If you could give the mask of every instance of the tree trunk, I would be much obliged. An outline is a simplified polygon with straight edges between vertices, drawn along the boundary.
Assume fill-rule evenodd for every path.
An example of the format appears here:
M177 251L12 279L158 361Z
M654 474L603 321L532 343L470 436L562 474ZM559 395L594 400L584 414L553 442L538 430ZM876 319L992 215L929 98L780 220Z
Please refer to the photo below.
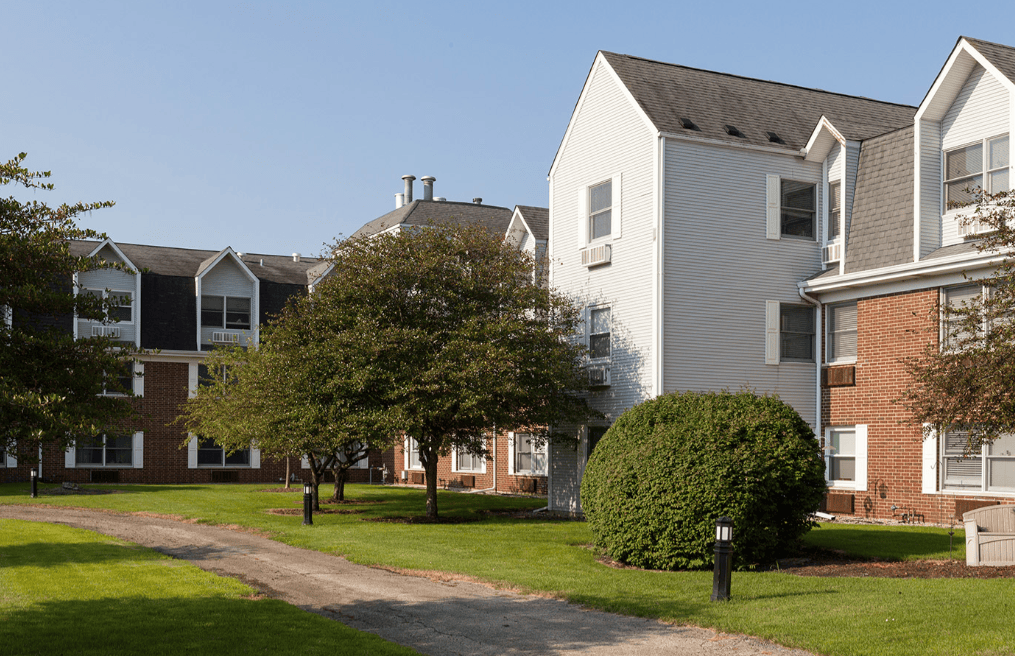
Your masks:
M288 490L290 487L290 481L291 477L290 468L290 460L288 456L285 458L286 466L285 481L284 488Z
M437 454L433 453L423 462L425 474L426 492L427 496L426 507L427 516L428 520L435 522L438 520L437 490Z
M311 475L313 492L312 497L312 509L320 512L319 495L319 487L322 477L323 469L315 465L312 460L311 467Z
M335 481L333 494L332 498L337 501L344 501L344 488L347 477L347 467L334 468Z

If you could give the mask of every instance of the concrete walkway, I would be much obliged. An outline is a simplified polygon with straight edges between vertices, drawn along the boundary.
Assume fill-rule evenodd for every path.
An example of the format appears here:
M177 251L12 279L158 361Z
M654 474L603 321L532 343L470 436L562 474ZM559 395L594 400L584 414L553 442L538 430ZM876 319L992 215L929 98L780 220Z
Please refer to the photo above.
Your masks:
M464 581L440 582L353 564L341 557L296 548L249 533L146 516L44 506L0 506L0 517L63 524L121 538L190 562L207 571L239 579L270 596L427 654L581 654L618 656L672 654L753 656L758 655L807 656L807 652L786 649L757 639L584 609L561 601L511 593Z

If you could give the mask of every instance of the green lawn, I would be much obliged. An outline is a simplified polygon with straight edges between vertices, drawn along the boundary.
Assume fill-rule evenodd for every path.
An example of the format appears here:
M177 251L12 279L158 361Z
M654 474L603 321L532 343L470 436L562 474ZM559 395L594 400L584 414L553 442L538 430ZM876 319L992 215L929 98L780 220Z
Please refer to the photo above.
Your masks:
M225 654L358 654L409 655L417 652L298 609L278 600L251 598L255 590L233 579L220 577L151 550L84 530L12 520L0 520L0 654L169 654L190 653Z
M776 572L734 573L732 603L710 603L711 572L668 573L613 569L596 562L588 528L583 522L515 519L485 515L485 510L540 507L546 501L449 493L440 493L441 515L477 518L475 522L435 525L360 521L396 515L424 515L424 493L419 490L349 485L349 498L380 503L345 506L358 513L315 515L314 527L302 527L300 516L267 515L266 508L299 508L301 495L262 492L262 486L221 485L217 486L108 486L121 493L101 496L43 497L43 503L175 514L211 522L256 527L291 545L342 554L358 563L455 572L526 590L550 592L567 599L601 609L759 636L820 653L849 655L910 654L1013 654L1015 606L1011 580L941 579L811 578ZM870 555L929 558L948 558L948 529L897 527L862 527L830 524L810 532L809 544ZM26 485L1 485L0 503L27 503ZM955 532L956 558L962 558L962 531Z

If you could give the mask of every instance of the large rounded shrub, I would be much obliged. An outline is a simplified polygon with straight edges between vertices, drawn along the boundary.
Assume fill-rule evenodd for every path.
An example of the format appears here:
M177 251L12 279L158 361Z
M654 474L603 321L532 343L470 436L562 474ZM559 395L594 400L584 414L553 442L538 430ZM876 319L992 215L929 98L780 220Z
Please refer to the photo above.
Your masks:
M825 489L824 466L813 431L793 409L776 397L748 393L686 393L665 395L633 407L618 418L593 451L581 484L582 507L597 543L615 560L654 570L710 567L714 559L715 519L726 515L734 521L734 566L738 568L772 561L811 527L808 516L817 510Z

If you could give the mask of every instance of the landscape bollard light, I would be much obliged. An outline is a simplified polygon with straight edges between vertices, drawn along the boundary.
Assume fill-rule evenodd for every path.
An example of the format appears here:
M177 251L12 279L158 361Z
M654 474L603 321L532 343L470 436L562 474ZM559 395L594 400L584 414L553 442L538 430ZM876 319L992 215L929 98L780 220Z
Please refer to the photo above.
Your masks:
M312 515L313 495L313 487L311 483L305 481L304 486L303 508L304 512L303 525L312 525L313 523Z
M732 520L727 517L721 517L716 522L715 561L714 568L713 591L711 597L711 601L722 601L730 599L732 548Z
M37 472L34 468L30 470L31 487L30 498L37 498Z

